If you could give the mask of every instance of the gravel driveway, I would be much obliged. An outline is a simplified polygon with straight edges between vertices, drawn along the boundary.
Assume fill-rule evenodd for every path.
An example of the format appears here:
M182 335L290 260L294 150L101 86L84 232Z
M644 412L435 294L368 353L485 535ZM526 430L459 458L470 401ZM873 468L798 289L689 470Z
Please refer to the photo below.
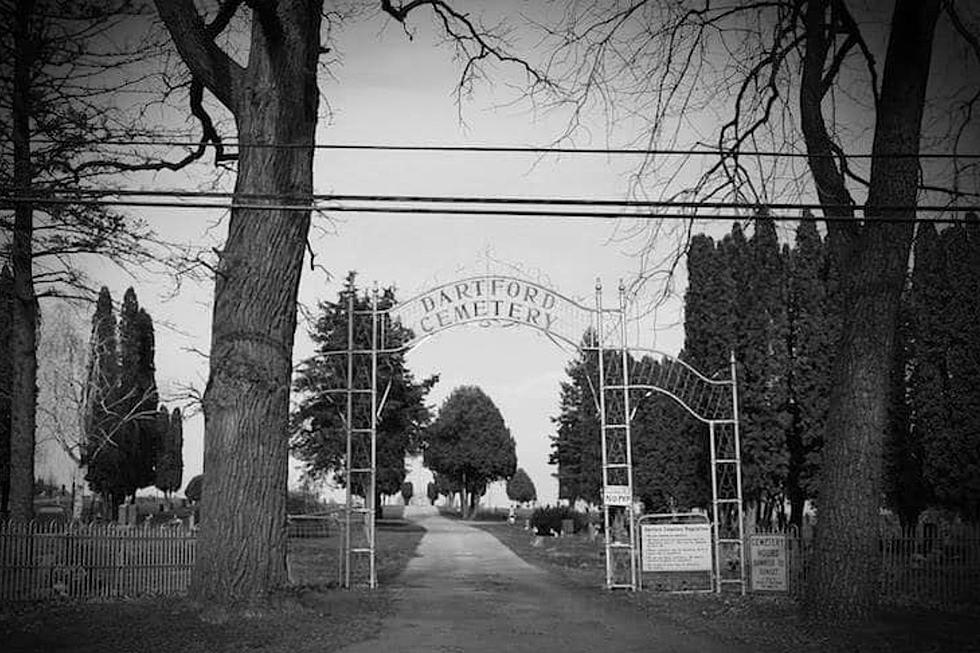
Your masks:
M406 570L392 585L395 601L394 614L384 619L379 637L342 650L348 653L443 652L545 653L552 651L617 653L621 651L713 653L734 651L733 647L685 632L674 624L653 622L628 608L607 601L600 590L576 590L565 587L545 572L526 563L488 533L457 521L446 519L427 509L410 508L406 515L428 530Z

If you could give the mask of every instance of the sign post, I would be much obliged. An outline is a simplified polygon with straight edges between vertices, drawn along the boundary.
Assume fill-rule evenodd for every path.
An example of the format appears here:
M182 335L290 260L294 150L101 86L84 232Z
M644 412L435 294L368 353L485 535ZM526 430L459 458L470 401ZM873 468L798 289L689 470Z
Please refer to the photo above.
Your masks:
M644 515L638 519L640 538L640 589L648 580L652 587L669 591L692 591L711 592L714 569L712 527L706 516L700 513L661 513Z
M631 506L633 502L632 494L629 487L625 485L606 485L603 489L603 504L611 506Z
M787 539L785 535L765 535L753 534L750 539L751 591L788 591Z

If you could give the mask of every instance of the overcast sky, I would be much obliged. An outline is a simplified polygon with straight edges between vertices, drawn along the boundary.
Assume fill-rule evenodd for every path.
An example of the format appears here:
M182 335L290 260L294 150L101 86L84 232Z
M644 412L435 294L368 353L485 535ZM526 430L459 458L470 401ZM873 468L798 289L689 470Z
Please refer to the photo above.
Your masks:
M631 281L639 268L640 241L623 238L628 222L563 218L503 218L339 213L315 217L311 243L316 267L306 266L300 289L300 303L312 309L320 299L334 299L346 272L356 269L363 284L395 285L402 299L454 278L489 269L525 277L590 304L597 278L604 284L604 303L615 304L618 280ZM413 17L413 40L398 26L381 18L352 20L334 34L328 77L323 75L318 143L449 145L549 145L564 133L567 115L537 111L514 90L522 78L518 70L502 66L491 70L492 83L482 83L458 106L455 95L460 68L447 47L438 47L425 12ZM633 156L366 152L320 150L315 158L314 183L316 193L598 198L624 199L639 159ZM528 470L543 501L554 501L557 488L547 458L564 370L571 357L534 330L462 328L445 332L411 352L408 361L418 379L437 372L442 379L429 398L434 408L459 384L478 384L497 404L518 445L518 464ZM157 324L157 379L164 400L172 404L187 384L204 390L213 286L184 279L178 289L167 276L137 272L135 278L107 264L91 262L90 269L95 285L107 284L117 302L130 284ZM227 229L222 212L174 209L137 211L165 241L220 247ZM632 341L674 355L683 345L681 301L685 274L681 265L672 298L630 325ZM640 132L622 115L610 135L603 115L586 114L573 146L619 145ZM126 186L159 189L199 189L214 181L214 169L199 164L185 173L164 173L127 180ZM203 420L198 414L185 421L184 482L202 470ZM857 151L868 151L869 119L859 102L838 98L856 135L846 142ZM510 0L488 6L472 2L473 11L498 11L516 25L526 22L519 12L564 5ZM958 51L938 56L931 88L959 85ZM720 115L709 111L700 117L687 117L687 129L712 131ZM297 363L313 352L302 320L294 349ZM883 16L873 16L868 31L874 48L884 44ZM676 249L676 239L666 236L654 243L654 261ZM645 307L665 289L651 282L637 299ZM670 179L668 170L652 169L644 181L655 185ZM727 220L707 225L716 234L731 227ZM791 198L806 201L808 196L790 183ZM792 225L780 225L781 236L790 240ZM948 39L939 38L939 50L948 49ZM689 163L692 173L701 164L696 158ZM533 48L527 38L516 47ZM230 175L220 182L230 189ZM685 177L671 180L679 188Z
M623 240L615 225L605 220L459 217L340 213L315 219L312 244L317 270L305 269L300 292L301 303L312 308L319 299L334 299L347 270L356 270L363 284L395 285L403 299L438 283L488 269L526 277L591 305L597 278L605 285L605 303L615 304L618 280L629 279L638 266L635 242ZM339 33L336 48L344 62L332 69L335 79L321 84L331 114L320 121L319 143L482 145L546 145L561 134L565 124L562 116L536 114L526 102L500 108L515 97L501 85L484 85L459 107L454 96L459 69L446 49L435 46L423 19L412 42L398 28L376 21L354 21ZM417 153L327 151L317 153L314 176L315 192L326 193L624 198L635 157ZM518 463L530 473L542 501L555 501L557 489L547 458L565 365L572 357L531 329L461 328L447 331L410 352L408 363L418 379L438 372L441 380L428 399L434 408L459 384L477 384L496 402L517 443ZM177 290L167 277L138 273L136 279L106 264L92 263L93 282L107 285L118 302L127 286L135 285L141 303L157 322L157 378L163 401L176 396L187 383L204 390L208 365L198 352L208 351L212 286L185 281ZM141 213L160 237L171 242L220 245L227 229L220 213L195 210L148 210ZM676 354L682 344L679 305L674 301L633 329L647 344ZM204 421L199 414L185 421L184 483L202 470ZM211 170L199 165L190 176L163 173L133 181L128 185L170 189L196 187L211 180ZM300 322L295 348L296 363L312 353L306 323ZM596 142L578 141L579 145L604 146L598 120ZM50 454L46 468L64 468Z

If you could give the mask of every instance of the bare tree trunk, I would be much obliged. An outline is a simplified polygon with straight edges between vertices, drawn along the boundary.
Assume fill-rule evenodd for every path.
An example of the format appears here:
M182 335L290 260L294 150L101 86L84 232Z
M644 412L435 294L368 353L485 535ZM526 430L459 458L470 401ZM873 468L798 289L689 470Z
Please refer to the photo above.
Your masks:
M285 513L287 473L287 426L298 287L310 220L310 211L240 208L232 210L228 236L217 271L210 357L210 375L204 398L205 430L204 469L208 479L202 497L200 542L191 592L203 601L231 601L259 596L287 583ZM316 80L321 2L309 0L254 5L248 66L242 69L214 45L191 1L161 0L156 4L182 56L195 75L234 113L241 143L235 192L236 204L309 204L312 192L312 161L318 101Z
M918 158L923 107L939 0L898 0L894 12L877 113L870 186L864 224L835 227L834 242L842 256L845 305L843 331L835 367L823 456L812 582L808 584L807 603L812 611L827 619L861 618L871 614L877 603L879 566L878 535L883 437L886 430L890 372L898 320L899 299L907 270L915 213L914 209L885 210L878 207L914 207L918 182ZM881 218L905 220L890 225ZM913 156L888 157L900 153Z
M33 287L32 268L33 210L29 203L18 203L15 208L15 220L12 249L13 290L14 294L11 338L12 378L11 391L10 476L9 514L12 519L27 520L33 518L33 502L37 364L36 357L36 336L38 317L38 306ZM29 196L32 175L29 125L30 111L30 74L34 48L29 30L33 4L32 0L21 0L17 6L17 25L14 31L14 69L13 111L14 184L17 195Z

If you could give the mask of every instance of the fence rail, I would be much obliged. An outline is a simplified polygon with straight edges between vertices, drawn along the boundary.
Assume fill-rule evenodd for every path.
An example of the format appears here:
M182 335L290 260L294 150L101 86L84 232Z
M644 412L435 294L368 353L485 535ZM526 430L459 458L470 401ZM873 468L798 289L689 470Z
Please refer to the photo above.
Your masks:
M887 605L929 607L944 609L973 608L980 607L980 527L957 525L941 528L930 528L927 524L909 532L884 528L879 536L879 550L881 557L879 581L880 602ZM801 597L809 574L813 553L813 540L811 536L801 536L795 532L757 531L758 535L786 535L786 556L789 593L796 597ZM750 545L747 537L746 552Z
M48 524L7 522L0 524L0 601L30 601L59 597L88 598L175 594L186 593L195 559L196 539L193 533L180 528L164 526L120 526L109 524L66 524L53 522Z
M195 563L196 533L182 524L128 526L113 524L88 524L53 522L0 522L0 603L43 600L62 597L79 598L102 598L185 594L189 588L191 575ZM339 536L338 514L324 513L309 515L288 515L287 536L289 541L313 540L313 546L337 547L326 539Z

